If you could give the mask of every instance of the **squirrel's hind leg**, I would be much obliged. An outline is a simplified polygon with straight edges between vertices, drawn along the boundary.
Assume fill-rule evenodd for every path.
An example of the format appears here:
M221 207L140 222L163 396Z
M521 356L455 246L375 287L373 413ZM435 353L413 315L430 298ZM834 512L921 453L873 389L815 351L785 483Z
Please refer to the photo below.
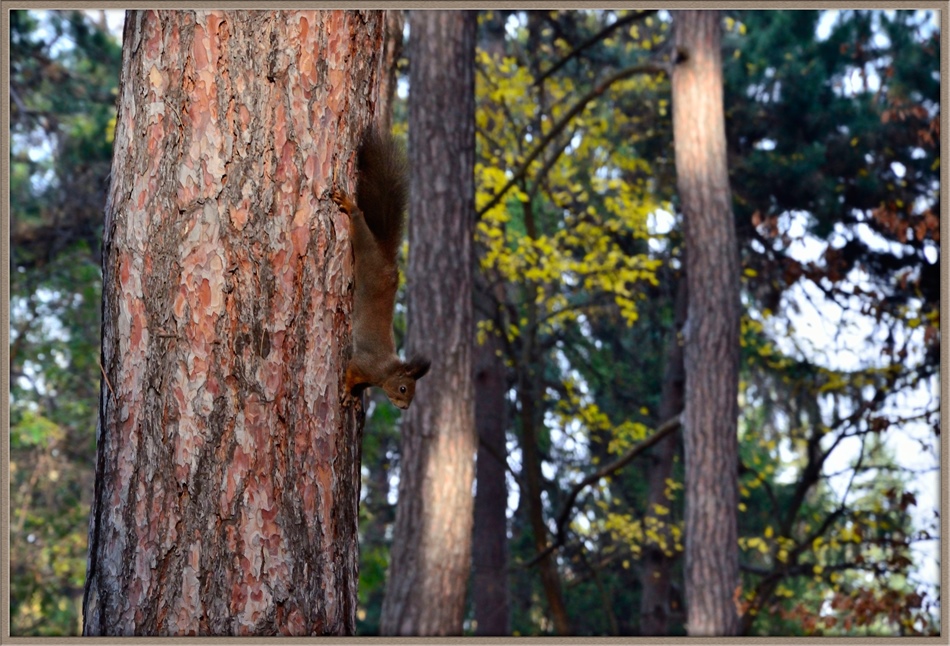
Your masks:
M365 220L364 214L350 196L340 188L335 188L330 196L345 214L350 217L350 231L352 242L357 253L365 250L367 251L376 247L376 241Z
M340 188L334 188L331 194L331 198L340 208L345 214L352 216L355 212L359 212L359 208L350 196L350 195Z

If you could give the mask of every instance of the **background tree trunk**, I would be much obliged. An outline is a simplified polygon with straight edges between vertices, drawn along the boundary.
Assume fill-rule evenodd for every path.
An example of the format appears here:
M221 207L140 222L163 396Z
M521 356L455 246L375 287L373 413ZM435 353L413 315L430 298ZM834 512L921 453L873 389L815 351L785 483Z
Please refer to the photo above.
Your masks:
M398 82L398 63L403 51L403 36L405 21L405 11L397 9L384 10L385 28L385 34L383 50L380 60L381 68L379 90L379 99L376 111L376 121L381 132L390 132L392 128L393 108Z
M522 435L522 457L523 461L522 478L525 484L522 493L525 498L528 517L534 546L538 554L544 553L549 545L549 530L544 514L542 460L539 447L538 427L540 415L536 408L536 403L541 401L539 380L530 368L524 368L520 371L518 389L521 406L520 416ZM555 635L566 636L571 634L570 618L564 596L555 552L549 552L536 562ZM533 331L536 314L533 303L528 303L529 325ZM533 332L527 335L526 345L536 347L537 342Z
M382 609L381 632L388 635L440 635L461 633L470 566L474 465L477 438L474 419L473 356L474 325L472 292L474 212L474 56L476 13L470 11L413 11L409 13L410 31L409 157L413 172L410 191L409 252L407 279L407 355L422 354L432 358L431 372L419 382L414 402L403 418L399 492L387 590Z
M685 532L687 627L689 635L733 635L738 631L738 617L733 597L739 584L737 532L737 441L739 337L740 308L738 254L727 167L720 44L721 28L719 11L680 11L675 14L675 47L687 57L674 68L672 83L674 137L678 190L685 219L686 270L688 285L688 315L685 352L686 379L684 437L686 480Z
M476 375L475 379L476 423L480 440L477 453L476 472L477 482L474 513L473 550L473 582L472 589L477 636L502 636L510 634L509 615L507 511L506 454L506 437L507 383L506 368L501 357L496 354L502 349L498 337L492 334L476 350Z
M674 542L670 526L673 521L671 514L657 514L655 505L660 505L669 510L672 506L668 495L669 481L674 475L673 466L680 440L678 434L671 434L656 444L650 455L646 516L654 518L661 524L656 533L666 541L667 551L650 542L643 551L641 581L640 634L646 636L668 635L672 608L670 607L672 567L679 554L675 553ZM660 424L683 412L685 380L683 350L681 331L686 318L687 308L687 292L685 278L681 277L677 282L674 306L674 325L670 335L662 386L658 419Z
M508 426L508 380L501 340L496 334L489 334L484 343L476 348L475 398L476 404L476 423L479 440L476 465L476 494L474 506L472 599L477 636L506 636L511 634L511 618L508 563L507 507L508 503L506 430ZM483 272L476 270L476 312L479 317L492 321L496 310L504 299L502 286L491 287ZM504 33L483 22L478 29L478 48L492 55L504 55ZM476 248L476 255L483 253Z
M355 184L344 165L371 113L384 26L380 12L291 12L146 11L127 14L111 188L106 211L103 268L103 343L97 478L90 527L90 553L84 603L85 635L309 635L354 633L357 593L357 519L362 421L339 387L349 339L351 256L346 218L328 197L334 181Z

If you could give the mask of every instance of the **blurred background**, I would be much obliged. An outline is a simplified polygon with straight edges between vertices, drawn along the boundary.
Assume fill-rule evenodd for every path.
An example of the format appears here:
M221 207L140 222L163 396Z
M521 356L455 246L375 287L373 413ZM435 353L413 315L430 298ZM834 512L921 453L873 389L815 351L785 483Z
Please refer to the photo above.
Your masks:
M743 369L740 387L740 540L743 588L735 602L749 613L747 635L939 635L939 22L935 11L725 11L723 46L730 169L743 269ZM571 512L557 566L575 635L639 634L650 617L640 610L646 575L666 578L665 631L682 635L682 468L678 438L666 459L649 452L569 501L571 488L593 469L618 457L662 423L660 389L670 338L675 338L675 295L681 261L681 220L676 210L668 80L639 76L614 87L578 120L537 199L542 232L527 232L523 213L486 212L478 229L482 270L512 315L508 331L482 325L482 340L500 333L500 350L516 347L525 305L543 292L553 314L539 333L547 350L528 366L520 353L504 354L508 388L526 371L541 376L544 422L535 447L542 459L545 514L551 526L567 504ZM98 407L102 216L109 179L124 13L109 11L12 11L10 41L11 188L10 327L10 498L11 634L19 636L80 634ZM481 12L478 81L479 205L497 188L501 162L530 144L527 125L562 113L607 70L623 67L669 45L670 14L663 11L511 11ZM359 632L377 634L399 471L399 410L374 395L364 434ZM523 443L517 420L518 393L509 389L504 461L507 496L503 527L508 560L502 575L510 602L509 631L523 636L550 633L521 487ZM575 285L542 259L567 244L573 256L591 261L600 237L565 240L553 233L568 225L583 234L583 213L604 213L603 230L621 255L640 258L633 294L603 279ZM544 73L550 114L539 115L533 87ZM405 133L405 105L396 100L395 130ZM664 467L659 508L649 488ZM617 175L636 188L612 194Z

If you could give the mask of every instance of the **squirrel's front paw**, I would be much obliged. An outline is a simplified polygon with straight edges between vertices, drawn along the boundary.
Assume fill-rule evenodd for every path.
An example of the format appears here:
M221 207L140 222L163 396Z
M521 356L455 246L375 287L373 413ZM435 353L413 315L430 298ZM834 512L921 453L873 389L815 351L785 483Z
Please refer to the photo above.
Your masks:
M370 385L368 380L361 372L357 366L351 361L347 366L345 377L345 392L350 395L357 395L359 391L362 391L366 386Z

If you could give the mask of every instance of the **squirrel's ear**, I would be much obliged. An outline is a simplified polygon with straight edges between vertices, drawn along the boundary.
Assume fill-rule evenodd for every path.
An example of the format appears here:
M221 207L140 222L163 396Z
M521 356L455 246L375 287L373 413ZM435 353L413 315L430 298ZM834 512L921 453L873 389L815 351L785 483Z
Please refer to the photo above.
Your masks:
M408 376L415 380L419 379L427 373L430 367L431 363L429 359L419 356L415 356L406 363L405 369Z

